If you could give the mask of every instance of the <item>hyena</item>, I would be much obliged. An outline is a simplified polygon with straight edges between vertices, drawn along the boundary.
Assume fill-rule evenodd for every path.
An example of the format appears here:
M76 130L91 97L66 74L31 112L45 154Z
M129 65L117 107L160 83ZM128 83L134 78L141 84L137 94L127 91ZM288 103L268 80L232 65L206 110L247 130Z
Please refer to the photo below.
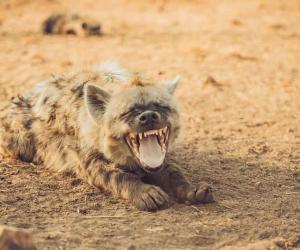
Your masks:
M189 203L207 203L213 200L211 188L205 182L193 188L183 175L178 165L168 154L179 132L179 114L174 93L179 79L157 83L136 73L131 73L112 65L106 65L106 67L89 69L75 73L58 76L38 84L27 94L15 98L9 107L2 112L0 131L0 146L8 154L20 160L37 164L44 164L47 168L62 172L70 172L85 180L91 185L108 191L115 195L128 200L139 209L153 211L168 207L175 201Z
M84 17L77 14L53 14L46 19L42 24L42 30L44 34L59 34L76 35L87 36L94 35L98 36L101 35L101 26L97 21L90 18Z

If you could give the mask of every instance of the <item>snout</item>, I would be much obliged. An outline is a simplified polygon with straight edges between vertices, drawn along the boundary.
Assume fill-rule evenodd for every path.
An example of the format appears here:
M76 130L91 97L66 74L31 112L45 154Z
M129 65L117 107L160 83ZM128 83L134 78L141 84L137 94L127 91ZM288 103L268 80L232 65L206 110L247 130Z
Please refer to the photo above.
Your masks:
M161 116L158 112L152 111L146 111L142 113L138 116L138 121L140 126L148 126L155 125L161 123Z
M134 130L126 135L125 139L134 157L139 165L146 171L154 172L159 170L163 165L167 151L169 137L171 128L164 115L157 111L148 109L136 115L135 119Z
M89 28L90 31L94 33L99 33L100 31L100 25L98 24L96 25L91 25Z
M93 24L83 23L82 26L83 29L90 34L97 35L99 35L101 31L101 27L100 24Z

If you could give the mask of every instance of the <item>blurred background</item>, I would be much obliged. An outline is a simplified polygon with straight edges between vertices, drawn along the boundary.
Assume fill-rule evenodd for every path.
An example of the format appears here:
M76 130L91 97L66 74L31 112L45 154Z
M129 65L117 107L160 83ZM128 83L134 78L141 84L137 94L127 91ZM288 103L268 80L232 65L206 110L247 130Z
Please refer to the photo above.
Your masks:
M17 93L22 93L39 81L50 76L104 61L113 60L130 69L143 72L159 80L181 75L183 80L176 94L181 104L183 129L182 137L175 154L190 179L195 183L203 178L214 186L218 204L195 209L179 206L172 210L172 217L166 211L155 217L151 215L131 214L126 204L121 207L100 201L103 194L93 198L92 202L106 204L108 210L100 210L87 204L89 213L114 213L108 208L116 208L124 217L124 221L97 222L88 242L95 247L99 228L105 226L113 231L121 245L130 246L128 239L121 236L140 238L135 245L143 249L152 246L174 249L193 249L199 245L210 249L246 241L272 239L280 236L286 239L297 234L296 215L299 211L300 113L300 0L244 0L240 1L230 0L107 0L0 0L0 99L3 104ZM101 35L69 34L44 34L42 29L43 23L50 15L76 15L101 24ZM51 193L51 189L45 191L53 209L47 213L70 213L70 206L76 204L68 192L75 192L58 176L65 193L63 207ZM68 226L79 230L84 223L71 221L65 220L48 222L59 224L62 228ZM2 222L8 223L13 210L8 206L2 213ZM65 24L75 25L80 31L84 22L65 19ZM77 232L80 241L74 241L73 247L86 246L83 240L85 236ZM129 227L124 226L124 222L140 216L140 220ZM18 185L12 184L5 190L13 195ZM41 211L34 227L48 216ZM31 219L36 207L32 204L26 212ZM35 188L31 187L27 195L36 199ZM39 233L38 241L43 243L46 233ZM59 234L53 229L60 240L66 233ZM24 176L30 176L31 171L24 170ZM156 225L152 218L164 221ZM111 247L115 244L108 240L106 247ZM17 222L22 214L15 214ZM152 234L142 235L143 230ZM257 220L262 224L258 229ZM25 186L30 185L30 177ZM46 181L54 182L50 177ZM39 200L40 204L47 201ZM82 195L76 201L81 201ZM80 186L84 190L89 188Z

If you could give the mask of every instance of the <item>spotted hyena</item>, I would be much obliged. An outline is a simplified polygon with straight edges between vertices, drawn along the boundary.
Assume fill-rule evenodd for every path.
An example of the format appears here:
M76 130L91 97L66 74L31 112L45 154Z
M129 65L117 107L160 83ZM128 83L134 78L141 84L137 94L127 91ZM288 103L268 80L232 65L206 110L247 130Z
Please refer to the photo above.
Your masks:
M84 36L95 35L101 35L101 26L97 21L90 18L84 17L77 14L53 14L46 19L42 24L42 30L44 34L56 34L79 35Z
M9 108L2 112L0 131L0 145L5 152L15 158L37 164L44 164L47 168L62 172L72 172L92 185L106 190L129 201L139 209L153 211L170 206L171 202L175 199L179 202L194 203L206 203L213 200L211 190L205 183L193 188L184 177L177 163L169 157L169 152L179 132L179 114L174 94L179 79L158 83L111 65L52 78L38 84L27 94L15 98Z

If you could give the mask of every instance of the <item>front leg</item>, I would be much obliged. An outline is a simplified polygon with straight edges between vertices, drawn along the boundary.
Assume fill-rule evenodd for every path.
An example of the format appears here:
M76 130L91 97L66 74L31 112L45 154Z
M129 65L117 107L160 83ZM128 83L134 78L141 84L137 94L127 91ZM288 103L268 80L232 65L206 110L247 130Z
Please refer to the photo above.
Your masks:
M180 202L190 203L194 204L199 203L209 203L214 201L211 187L205 182L200 182L196 187L192 187L190 183L186 179L181 171L179 167L175 162L171 162L166 164L165 168L159 173L152 176L153 180L161 187L168 192L172 192L176 199Z
M170 203L168 195L160 188L156 186L143 183L140 178L140 177L134 174L125 172L117 168L113 164L99 158L99 154L93 159L88 159L83 165L83 174L88 183L93 186L102 188L112 193L117 196L130 201L136 207L141 210L150 211L156 211L156 210L168 207Z

